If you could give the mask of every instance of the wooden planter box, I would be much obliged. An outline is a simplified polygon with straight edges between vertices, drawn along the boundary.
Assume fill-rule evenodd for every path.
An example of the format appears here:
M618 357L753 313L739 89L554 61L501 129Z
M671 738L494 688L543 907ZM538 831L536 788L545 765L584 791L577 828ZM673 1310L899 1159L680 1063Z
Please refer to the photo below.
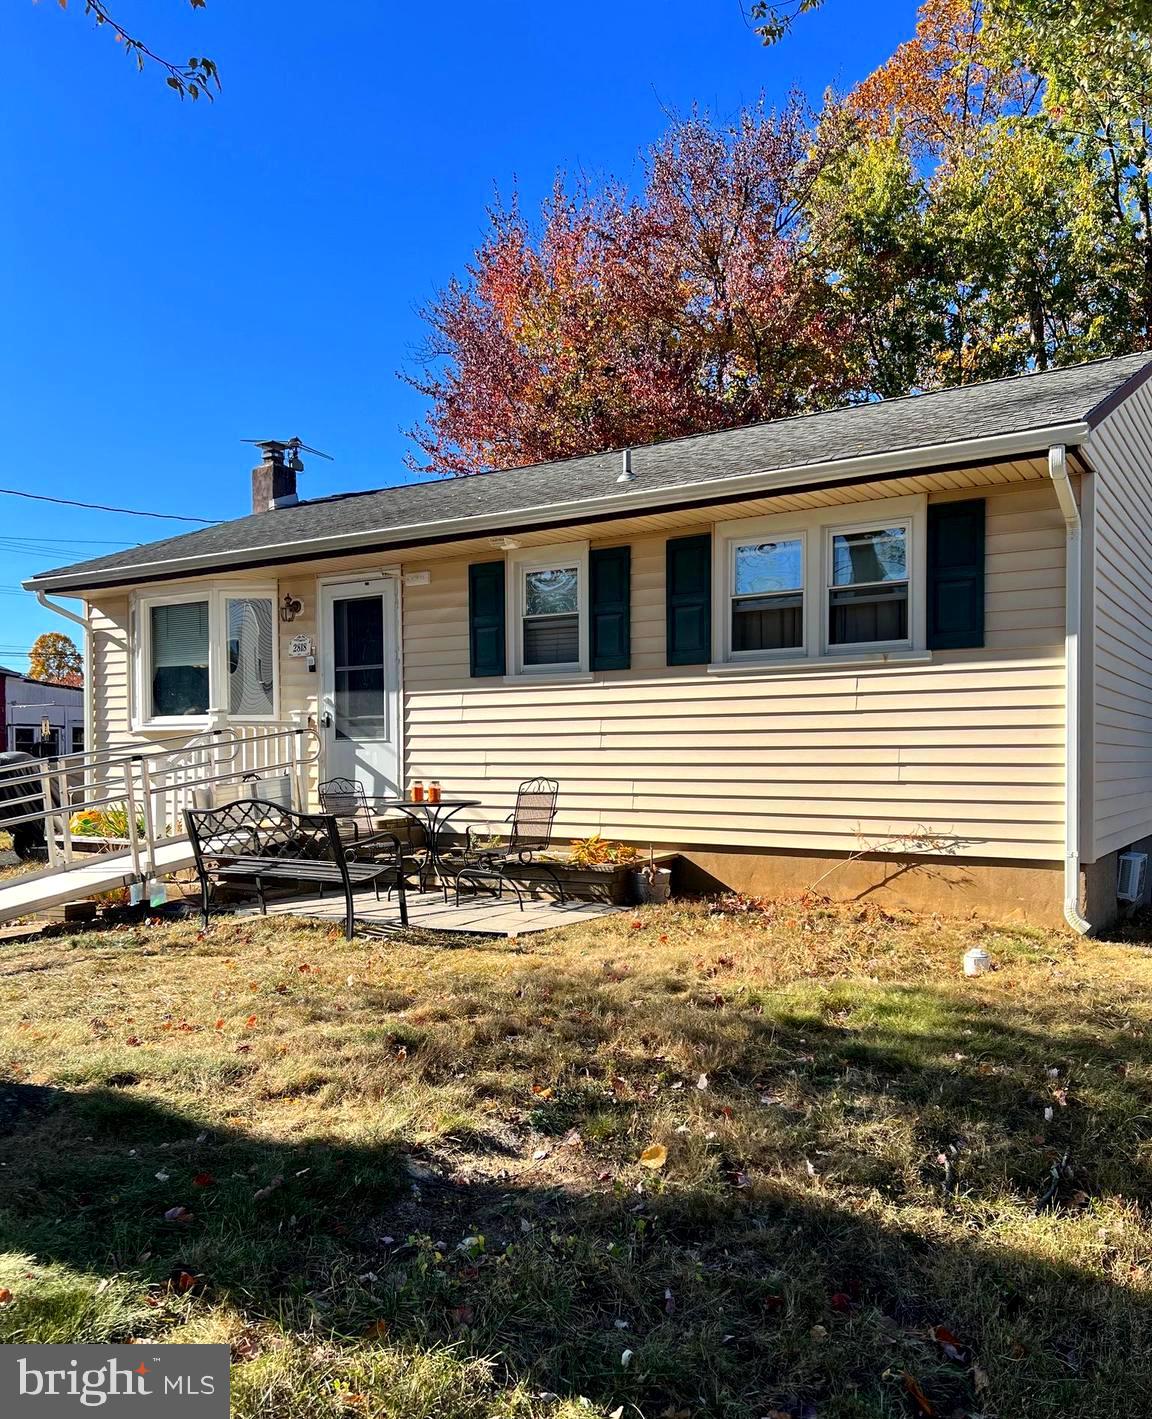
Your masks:
M636 875L645 864L605 864L590 866L573 866L560 859L547 862L563 883L565 892L580 899L611 903L617 906L635 906L640 900L636 885ZM550 896L556 894L553 882L532 863L515 870L515 878L535 895ZM670 867L675 855L656 857L657 867Z

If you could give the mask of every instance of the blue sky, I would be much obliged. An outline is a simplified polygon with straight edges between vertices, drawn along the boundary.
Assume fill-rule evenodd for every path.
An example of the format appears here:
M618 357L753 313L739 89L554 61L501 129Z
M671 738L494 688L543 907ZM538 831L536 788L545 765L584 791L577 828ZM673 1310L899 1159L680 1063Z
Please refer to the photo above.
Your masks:
M881 62L915 25L912 0L832 0L781 46L765 51L744 20L738 0L579 0L553 5L507 0L493 6L407 5L371 0L329 6L297 0L214 0L195 13L181 0L111 0L112 14L166 55L210 54L219 64L225 89L214 104L179 102L155 72L136 73L106 32L96 32L78 0L64 12L51 0L6 0L6 77L0 88L0 227L2 486L158 511L227 519L248 511L250 454L240 439L298 435L337 459L311 463L301 482L305 496L402 481L406 429L420 416L421 399L396 377L422 338L418 306L464 265L482 233L485 204L517 186L529 208L546 192L557 169L635 179L640 151L693 102L724 116L763 93L776 102L795 84L812 94L854 82ZM21 652L41 630L68 628L15 588L24 575L175 531L180 525L55 507L0 495L0 663L23 666Z

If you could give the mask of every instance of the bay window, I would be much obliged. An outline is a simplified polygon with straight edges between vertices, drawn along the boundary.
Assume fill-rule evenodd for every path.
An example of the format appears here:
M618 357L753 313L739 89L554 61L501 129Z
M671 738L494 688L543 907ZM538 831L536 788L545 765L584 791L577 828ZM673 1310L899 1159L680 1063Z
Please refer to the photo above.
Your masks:
M133 720L135 727L203 727L214 712L242 720L274 719L277 703L276 591L274 587L217 587L135 598L133 620L134 695Z
M917 653L925 647L925 551L926 498L918 494L870 503L848 504L718 524L714 533L713 636L718 668L758 662L816 664L822 659L864 658Z

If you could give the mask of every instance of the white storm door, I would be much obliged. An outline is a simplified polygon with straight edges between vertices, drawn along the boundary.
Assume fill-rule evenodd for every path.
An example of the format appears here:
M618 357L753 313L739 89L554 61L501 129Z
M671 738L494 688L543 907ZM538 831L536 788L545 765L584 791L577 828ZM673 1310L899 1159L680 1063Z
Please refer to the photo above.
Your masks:
M321 637L320 729L323 749L323 777L360 780L369 796L398 796L400 786L399 663L397 640L397 584L395 579L378 577L324 585L320 589Z

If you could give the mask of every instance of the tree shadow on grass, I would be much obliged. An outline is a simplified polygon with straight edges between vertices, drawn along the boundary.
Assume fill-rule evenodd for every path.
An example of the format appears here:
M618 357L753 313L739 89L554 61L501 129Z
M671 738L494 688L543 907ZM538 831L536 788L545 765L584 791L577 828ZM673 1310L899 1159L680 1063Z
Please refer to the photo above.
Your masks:
M1072 1095L1044 1121L1045 1085L1029 1062L1044 1054L1044 1020L1025 1030L995 1011L916 987L889 987L865 1006L832 991L819 1012L782 1004L771 1015L750 1013L712 1068L712 1090L736 1109L761 1107L772 1123L761 1157L738 1157L719 1117L716 1142L695 1141L700 1163L685 1182L653 1175L636 1191L632 1134L613 1160L611 1135L602 1149L610 1179L589 1168L578 1185L546 1185L489 1172L472 1178L397 1143L373 1148L270 1141L241 1126L211 1127L143 1096L130 1084L74 1092L0 1084L0 1248L98 1276L135 1277L161 1325L178 1319L189 1300L226 1303L250 1321L358 1341L384 1321L389 1342L499 1358L505 1374L534 1390L585 1396L609 1408L632 1403L646 1416L685 1410L732 1419L768 1413L854 1417L917 1413L911 1374L937 1414L1115 1416L1152 1391L1147 1276L1120 1237L1108 1268L1085 1240L1097 1227L1078 1191L1144 1201L1150 1043L1132 1034L1064 1036L1057 1046ZM868 1111L915 1134L922 1176L913 1178L860 1143L823 1148L844 1119ZM591 1086L540 1108L534 1123L542 1137L632 1107ZM1016 1233L994 1232L978 1206L951 1213L937 1154L956 1159L952 1190L978 1202L1019 1190ZM1028 1217L1053 1160L1069 1154L1077 1170L1044 1223ZM660 1002L685 1038L716 1043L701 999ZM498 1162L507 1142L475 1134L459 1143ZM11 1322L36 1327L34 1295L11 1312ZM930 1333L944 1324L961 1347L950 1355Z

